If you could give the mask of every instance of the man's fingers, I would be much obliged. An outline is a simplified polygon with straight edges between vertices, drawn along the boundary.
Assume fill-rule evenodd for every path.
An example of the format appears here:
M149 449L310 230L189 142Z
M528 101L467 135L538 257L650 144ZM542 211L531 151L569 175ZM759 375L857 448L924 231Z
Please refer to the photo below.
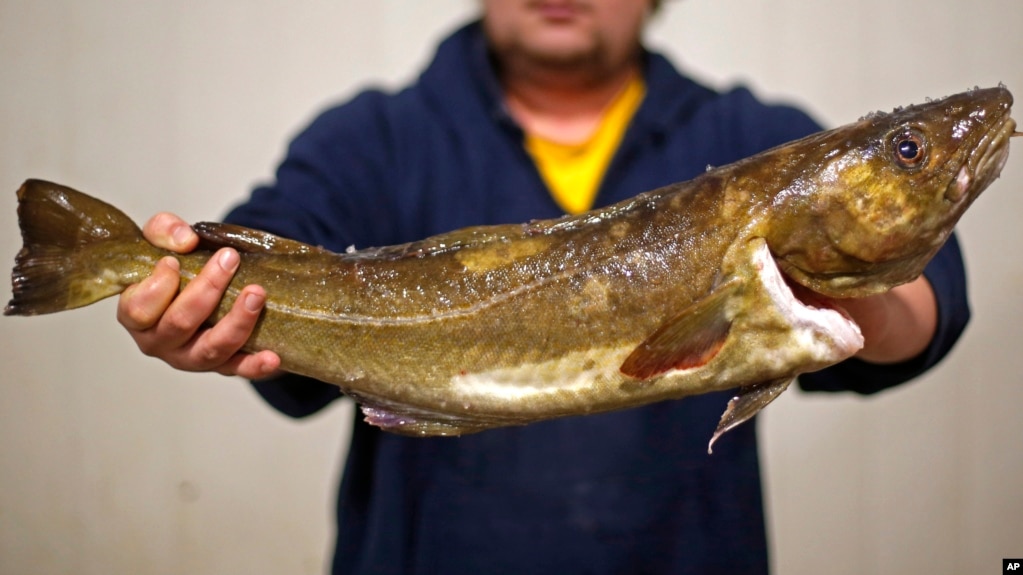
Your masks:
M192 251L198 245L199 237L184 220L171 213L163 212L154 216L147 221L143 228L143 235L151 243L159 247L180 253L186 253Z
M270 377L278 373L281 362L276 353L268 350L264 350L254 354L242 353L235 354L231 359L215 371L224 375L235 375L254 380Z
M267 351L251 354L240 352L260 318L266 298L265 292L261 286L248 286L243 289L227 314L214 325L207 328L206 322L217 309L240 263L240 256L235 250L226 248L217 252L180 292L180 263L173 257L162 258L148 278L128 288L119 299L117 314L118 320L129 332L142 352L161 359L175 368L191 371L214 371L227 375L239 375L254 379L267 377L276 373L280 365L280 359L275 353ZM147 225L149 236L186 244L195 232L168 213L153 218Z
M159 322L154 327L155 335L161 341L161 345L170 348L175 348L185 345L216 309L240 262L239 254L234 249L221 249L206 264L198 275L189 282L167 308Z
M117 320L128 330L134 332L150 329L157 323L178 292L180 281L180 264L174 257L166 257L159 262L150 276L141 282L129 287L119 298L117 310Z
M215 325L201 332L189 346L187 363L194 369L206 370L216 369L229 363L249 338L260 316L265 300L265 292L260 286L247 286L240 294L229 312Z

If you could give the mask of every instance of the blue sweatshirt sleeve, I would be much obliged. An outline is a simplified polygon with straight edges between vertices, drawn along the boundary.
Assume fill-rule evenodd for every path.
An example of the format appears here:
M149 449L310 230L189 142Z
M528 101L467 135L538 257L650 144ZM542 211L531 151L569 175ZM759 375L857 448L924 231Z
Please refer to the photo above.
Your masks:
M899 364L883 365L873 364L853 358L824 370L801 376L799 382L802 389L809 391L851 391L862 394L872 394L908 381L924 373L944 358L962 334L970 317L965 269L957 239L954 233L925 268L924 275L934 290L938 311L936 333L929 346L915 358Z

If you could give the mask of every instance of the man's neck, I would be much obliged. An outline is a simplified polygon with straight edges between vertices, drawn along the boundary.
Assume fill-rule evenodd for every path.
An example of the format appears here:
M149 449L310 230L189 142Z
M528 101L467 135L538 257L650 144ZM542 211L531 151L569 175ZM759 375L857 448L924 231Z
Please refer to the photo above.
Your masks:
M506 102L512 116L526 132L556 142L570 144L584 141L595 131L608 107L634 76L640 72L637 63L610 74L593 77L575 76L553 73L531 74L504 74L502 78Z

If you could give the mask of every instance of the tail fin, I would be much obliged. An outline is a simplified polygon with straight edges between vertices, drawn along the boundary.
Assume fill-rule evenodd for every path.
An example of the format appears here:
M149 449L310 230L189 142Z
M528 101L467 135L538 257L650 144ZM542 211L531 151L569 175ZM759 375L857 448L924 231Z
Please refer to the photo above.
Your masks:
M17 255L12 275L12 299L4 310L4 315L33 315L51 313L84 306L121 292L127 284L103 265L108 246L123 242L136 243L142 239L141 231L133 221L116 208L68 187L40 180L27 180L18 191L18 213L24 246Z

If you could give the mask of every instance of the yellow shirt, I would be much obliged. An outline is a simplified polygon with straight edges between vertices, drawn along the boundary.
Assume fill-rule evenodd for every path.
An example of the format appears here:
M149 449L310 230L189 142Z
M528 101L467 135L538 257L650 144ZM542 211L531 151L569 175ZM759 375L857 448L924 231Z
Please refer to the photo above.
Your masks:
M525 136L525 146L538 168L554 199L567 213L578 214L591 209L603 177L622 139L630 121L645 95L645 84L642 78L637 74L609 106L594 133L585 141L575 144L563 144L529 134Z

